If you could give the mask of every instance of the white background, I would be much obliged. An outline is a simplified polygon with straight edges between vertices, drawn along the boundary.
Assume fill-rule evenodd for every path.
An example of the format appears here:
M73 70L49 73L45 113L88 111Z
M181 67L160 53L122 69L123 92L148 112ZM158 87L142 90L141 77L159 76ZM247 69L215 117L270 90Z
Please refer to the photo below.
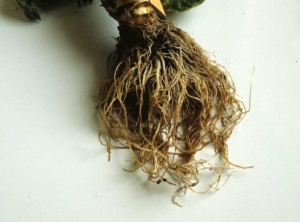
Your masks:
M189 33L201 46L214 54L217 61L226 66L234 78L239 94L248 106L249 87L252 80L252 92L251 111L235 130L229 142L229 156L233 162L244 165L254 165L254 169L244 170L237 169L225 186L218 191L200 195L189 192L186 197L178 199L184 208L172 204L171 198L175 188L166 184L156 185L147 181L147 177L141 173L127 173L121 169L127 166L128 151L113 151L112 158L108 163L106 149L99 145L97 113L95 109L98 86L106 71L105 59L114 48L115 42L112 37L117 37L117 23L111 19L97 1L91 6L79 9L75 5L41 12L42 22L27 22L13 0L0 0L0 221L44 221L66 222L71 221L213 221L231 222L236 221L300 221L300 98L300 4L298 0L208 0L202 5L185 13L168 15L178 26ZM256 70L251 81L253 66Z

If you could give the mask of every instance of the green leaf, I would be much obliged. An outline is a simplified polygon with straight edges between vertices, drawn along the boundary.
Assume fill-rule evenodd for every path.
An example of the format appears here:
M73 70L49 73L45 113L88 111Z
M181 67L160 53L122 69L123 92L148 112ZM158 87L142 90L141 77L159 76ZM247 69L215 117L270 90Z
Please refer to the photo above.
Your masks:
M206 0L162 0L162 4L163 4L165 10L168 11L172 11L179 12L184 11L199 5L203 3Z

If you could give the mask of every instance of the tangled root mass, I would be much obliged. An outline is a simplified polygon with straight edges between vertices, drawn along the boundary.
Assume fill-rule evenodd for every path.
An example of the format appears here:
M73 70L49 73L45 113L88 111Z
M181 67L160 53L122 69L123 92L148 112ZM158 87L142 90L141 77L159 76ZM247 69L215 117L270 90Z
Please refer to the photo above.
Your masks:
M216 176L215 183L208 185L208 189L219 183L222 173L231 166L237 166L229 161L228 156L227 141L236 125L245 115L243 103L236 98L236 92L234 84L228 72L209 58L208 54L190 37L185 32L175 27L170 21L158 19L155 15L151 15L150 20L151 25L130 25L120 23L119 30L120 36L117 40L116 51L111 54L108 59L108 76L101 86L101 102L99 106L99 112L102 120L100 134L106 131L108 139L105 143L100 136L101 141L108 149L109 153L111 148L121 148L113 142L119 142L129 149L132 155L135 165L149 175L150 180L157 183L163 182L177 181L180 186L175 195L198 184L201 177L201 170L209 170ZM213 164L206 160L196 157L197 152L205 149L212 149L223 160L218 164Z

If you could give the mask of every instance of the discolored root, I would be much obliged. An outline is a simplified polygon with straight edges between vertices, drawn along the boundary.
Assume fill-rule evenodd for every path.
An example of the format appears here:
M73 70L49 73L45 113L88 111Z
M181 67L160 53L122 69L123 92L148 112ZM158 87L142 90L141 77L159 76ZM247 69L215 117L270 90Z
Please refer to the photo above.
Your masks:
M164 182L180 184L180 188L175 193L175 198L182 190L191 189L199 183L202 171L210 171L216 180L206 189L217 188L222 175L233 164L229 161L227 142L234 128L241 120L245 113L244 105L236 96L236 89L229 73L221 66L210 59L208 54L185 32L175 27L170 21L159 18L151 8L150 4L146 1L137 4L123 2L121 6L117 4L112 5L111 1L103 1L103 4L112 16L119 21L119 28L120 36L117 40L116 50L108 57L108 76L101 84L99 112L101 117L100 141L108 148L108 153L113 148L127 147L131 153L136 166L149 175L150 180L158 184ZM211 149L222 158L217 165L203 159L197 155L205 149ZM128 11L127 15L138 9L147 13L130 17L124 16L120 11L120 6L123 10ZM107 142L103 142L102 135L105 131L107 135ZM173 202L177 203L174 197Z

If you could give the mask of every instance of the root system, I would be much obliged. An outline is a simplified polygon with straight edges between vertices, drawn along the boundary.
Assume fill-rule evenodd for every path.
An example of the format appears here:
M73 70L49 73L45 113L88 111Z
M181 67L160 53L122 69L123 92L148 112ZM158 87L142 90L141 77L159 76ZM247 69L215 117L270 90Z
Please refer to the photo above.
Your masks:
M150 180L158 184L162 182L174 183L180 186L175 193L175 197L189 189L193 189L201 180L201 172L205 170L210 171L215 176L215 182L208 184L207 189L217 188L223 173L231 166L241 167L229 162L227 142L234 128L241 120L245 113L244 105L236 96L235 86L229 73L221 66L211 60L209 55L185 32L175 27L170 21L158 18L153 11L145 15L123 21L119 20L119 28L120 36L117 40L116 50L108 57L108 75L101 85L99 112L101 117L101 127L99 135L101 143L107 147L110 156L111 149L125 147L131 152L135 166L149 175ZM195 155L205 149L213 149L216 155L222 157L218 165ZM101 135L106 131L108 140L104 142ZM104 6L110 3L103 1Z

